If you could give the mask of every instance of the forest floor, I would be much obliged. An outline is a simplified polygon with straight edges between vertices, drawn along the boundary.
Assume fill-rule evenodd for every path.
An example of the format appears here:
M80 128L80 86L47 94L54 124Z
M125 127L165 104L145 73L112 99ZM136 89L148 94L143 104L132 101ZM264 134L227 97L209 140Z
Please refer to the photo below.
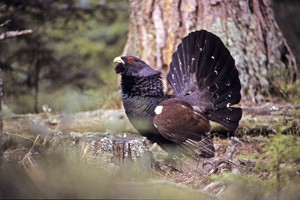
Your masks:
M300 157L299 121L300 117L300 107L291 105L279 105L265 104L258 108L245 107L243 117L235 136L226 135L222 127L213 124L213 131L217 133L214 140L217 155L213 158L202 158L196 159L181 157L170 160L162 149L155 144L151 144L144 138L138 135L127 120L123 110L102 110L72 114L64 114L43 113L35 115L12 115L5 117L3 127L4 131L2 147L3 151L0 177L0 198L118 198L183 199L299 199L300 173L299 161Z

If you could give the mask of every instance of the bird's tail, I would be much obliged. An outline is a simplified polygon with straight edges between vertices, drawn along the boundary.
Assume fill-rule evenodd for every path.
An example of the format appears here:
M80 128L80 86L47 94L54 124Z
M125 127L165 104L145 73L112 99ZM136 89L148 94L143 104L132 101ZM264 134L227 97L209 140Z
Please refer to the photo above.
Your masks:
M238 126L239 121L242 115L242 111L241 108L233 107L232 106L240 102L241 96L241 86L234 60L229 51L222 42L218 36L204 30L192 32L182 40L182 43L178 46L177 51L173 54L170 66L170 71L167 76L167 80L172 87L177 96L181 96L187 100L194 108L197 108L206 113L206 115L209 119L218 123L224 126L229 130L235 130Z

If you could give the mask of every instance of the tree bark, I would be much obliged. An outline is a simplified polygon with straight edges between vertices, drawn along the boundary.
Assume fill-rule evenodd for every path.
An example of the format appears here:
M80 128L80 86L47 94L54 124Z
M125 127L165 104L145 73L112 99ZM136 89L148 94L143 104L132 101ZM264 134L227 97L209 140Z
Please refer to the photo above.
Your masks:
M126 55L135 55L146 61L149 65L166 73L170 62L172 54L183 37L193 30L205 29L214 33L219 36L228 48L235 59L237 68L239 69L242 86L242 94L244 103L248 102L259 103L270 99L271 95L278 95L285 91L287 84L295 81L299 75L299 68L297 67L295 58L285 40L274 19L273 11L270 6L270 0L255 0L241 1L232 0L226 1L212 0L130 0L130 22L127 42L123 54Z
M2 74L0 74L0 167L2 162L3 147L2 149L3 145L3 118L2 120L3 116L2 111L3 95L3 83Z

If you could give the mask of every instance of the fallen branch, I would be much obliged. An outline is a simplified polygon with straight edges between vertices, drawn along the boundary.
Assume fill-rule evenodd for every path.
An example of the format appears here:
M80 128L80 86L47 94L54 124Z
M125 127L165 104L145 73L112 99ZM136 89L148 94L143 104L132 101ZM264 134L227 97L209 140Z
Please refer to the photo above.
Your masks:
M0 34L0 41L2 40L9 39L20 36L25 35L31 34L32 32L32 30L30 29L26 29L28 30L16 31L10 31Z

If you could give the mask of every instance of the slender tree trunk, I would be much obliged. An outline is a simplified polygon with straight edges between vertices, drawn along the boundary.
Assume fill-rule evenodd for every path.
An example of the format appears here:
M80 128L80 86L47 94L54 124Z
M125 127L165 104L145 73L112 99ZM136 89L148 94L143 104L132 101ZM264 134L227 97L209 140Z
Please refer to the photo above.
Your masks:
M2 110L3 102L3 84L2 73L0 70L0 164L1 166L3 153L5 146L4 148L3 130L3 114ZM32 30L28 29L27 30L15 31L11 31L3 33L0 34L0 41L9 39L24 35L31 34L32 32ZM5 22L1 24L0 23L0 27L6 25L4 24L9 23L10 20L9 20Z
M138 56L152 66L163 71L167 72L171 57L182 37L186 36L189 32L194 30L205 29L218 35L229 49L235 60L240 73L240 77L243 89L242 94L244 102L251 102L258 103L268 99L272 95L277 95L286 89L287 84L294 82L299 74L299 68L297 68L296 61L287 43L279 29L274 19L273 12L270 6L270 0L230 0L226 1L214 0L130 0L130 23L127 43L123 53L129 55L134 55Z
M0 167L2 163L3 147L3 115L2 111L3 95L3 84L2 73L0 73Z
M40 60L37 60L35 65L35 69L34 86L34 109L37 114L39 111L39 100L38 102L39 96L39 88L40 78L39 80L41 65Z

